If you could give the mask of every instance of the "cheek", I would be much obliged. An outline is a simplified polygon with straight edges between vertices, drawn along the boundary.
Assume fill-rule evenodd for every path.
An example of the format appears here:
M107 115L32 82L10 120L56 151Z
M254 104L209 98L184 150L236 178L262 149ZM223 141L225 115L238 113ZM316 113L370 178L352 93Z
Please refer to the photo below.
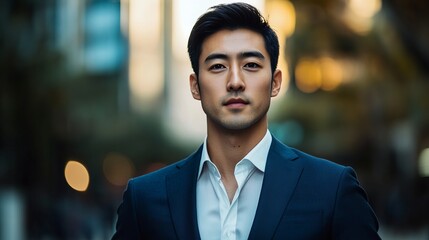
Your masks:
M255 89L257 94L262 97L271 96L271 82L267 83L263 83L257 82L259 83L255 85L254 88Z
M218 79L205 79L210 81L200 82L200 94L202 98L213 98L218 97L224 92L225 88L223 81L219 81Z
M213 88L212 86L208 86L204 85L206 86L201 86L200 91L201 102L206 106L213 105L219 97L219 89Z
M255 89L259 89L260 91L271 90L272 80L272 75L266 71L265 71L258 74L251 76L249 76L247 84L250 88L250 86Z

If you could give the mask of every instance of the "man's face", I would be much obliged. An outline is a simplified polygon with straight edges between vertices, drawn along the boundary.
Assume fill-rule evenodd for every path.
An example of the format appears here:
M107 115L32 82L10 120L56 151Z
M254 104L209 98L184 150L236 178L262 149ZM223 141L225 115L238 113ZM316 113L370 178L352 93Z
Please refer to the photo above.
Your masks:
M278 69L272 74L269 55L265 48L264 41L261 35L255 32L245 29L239 29L235 30L222 30L210 36L203 42L201 54L199 58L199 69L198 80L196 73L190 76L191 91L194 98L202 101L202 107L207 116L208 126L219 127L230 130L243 130L262 122L266 122L266 114L269 108L271 97L276 96L280 90L281 80L281 73Z

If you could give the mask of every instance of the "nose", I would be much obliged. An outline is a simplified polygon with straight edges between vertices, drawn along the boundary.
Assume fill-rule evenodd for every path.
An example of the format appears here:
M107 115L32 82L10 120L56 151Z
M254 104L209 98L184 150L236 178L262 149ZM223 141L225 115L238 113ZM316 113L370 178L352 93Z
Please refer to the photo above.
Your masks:
M227 87L227 91L234 91L232 92L239 91L244 91L245 89L245 83L242 74L239 70L239 67L234 67L233 69L232 67L228 78Z

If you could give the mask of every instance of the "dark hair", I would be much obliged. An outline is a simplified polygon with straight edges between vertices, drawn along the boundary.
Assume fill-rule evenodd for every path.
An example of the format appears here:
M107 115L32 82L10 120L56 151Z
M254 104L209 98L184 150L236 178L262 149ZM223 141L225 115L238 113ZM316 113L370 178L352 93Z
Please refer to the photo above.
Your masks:
M188 51L192 67L195 74L199 75L199 59L202 49L202 45L204 40L211 35L217 32L225 29L232 30L243 28L253 31L262 35L265 43L265 47L269 55L270 59L272 72L276 70L278 61L279 51L279 44L277 35L257 9L251 5L244 3L233 3L231 4L222 4L211 7L206 13L199 17L192 30L188 42Z

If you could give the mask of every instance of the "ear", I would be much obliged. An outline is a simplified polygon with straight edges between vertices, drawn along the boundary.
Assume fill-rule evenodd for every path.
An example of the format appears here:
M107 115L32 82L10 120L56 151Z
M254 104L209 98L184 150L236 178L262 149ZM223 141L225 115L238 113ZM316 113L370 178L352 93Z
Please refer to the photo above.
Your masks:
M191 93L194 99L199 100L201 100L200 91L198 83L198 78L196 74L194 73L192 73L189 77L190 87Z
M272 84L271 89L271 97L274 97L278 95L280 91L281 87L282 79L282 74L281 70L278 69L277 68L273 74Z

